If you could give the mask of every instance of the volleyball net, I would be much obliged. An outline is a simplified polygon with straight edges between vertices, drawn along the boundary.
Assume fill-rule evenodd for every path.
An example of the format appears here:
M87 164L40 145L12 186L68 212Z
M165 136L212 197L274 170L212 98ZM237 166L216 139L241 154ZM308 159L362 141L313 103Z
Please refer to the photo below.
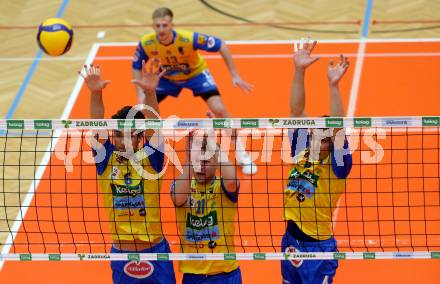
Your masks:
M133 120L0 120L0 260L90 260L129 259L133 260L230 259L375 259L440 258L440 117L377 117L339 118L323 117L315 118L169 119ZM294 163L291 146L292 133L299 128L309 131L341 128L348 141L348 151L352 156L352 168L335 203L322 205L315 202L314 207L325 206L329 207L331 228L338 245L338 251L321 253L281 252L281 240L287 226L285 218L285 193ZM203 209L209 204L186 203L198 213L190 218L179 218L179 209L173 204L170 189L173 181L181 175L188 155L187 136L196 129L210 134L212 139L229 158L240 184L236 207L216 202L217 213ZM114 143L116 130L130 137L148 129L154 131L153 135L160 142L155 150L163 153L163 168L157 175L140 176L144 179L156 181L157 199L154 203L144 201L150 198L144 188L139 192L129 186L132 180L120 177L127 186L115 187L107 193L100 188L95 160L100 155L95 143L96 138L107 135L110 142ZM115 216L108 217L109 204L129 208L125 221L128 225L149 227L148 222L160 227L172 250L171 254L146 254L140 253L112 254L108 253L114 240L112 230L119 222ZM243 175L235 158L235 143L239 138L258 167L256 175ZM224 222L233 222L233 234L225 236L233 242L220 251L220 241L212 248L208 241L225 237ZM299 204L295 209L301 211L301 198L315 199L313 190L296 192ZM181 239L193 240L193 247L210 246L212 254L203 250L189 251ZM122 171L117 164L112 164L108 179ZM228 221L223 215L225 210L235 210L234 217ZM137 239L143 234L156 234L147 230L143 233L131 231L132 238ZM150 210L160 211L158 218L148 219ZM333 179L329 178L329 201L332 187ZM222 164L218 163L217 175L221 176ZM130 218L131 214L140 214L142 218ZM144 147L140 150L150 155ZM186 226L187 230L178 230Z

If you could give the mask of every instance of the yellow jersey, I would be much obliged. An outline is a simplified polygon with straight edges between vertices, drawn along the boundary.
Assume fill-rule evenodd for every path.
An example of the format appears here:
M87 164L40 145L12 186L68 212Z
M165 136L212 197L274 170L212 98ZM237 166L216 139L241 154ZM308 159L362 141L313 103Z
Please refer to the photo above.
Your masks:
M171 44L167 45L161 44L157 38L154 32L145 35L141 38L133 58L133 69L141 70L143 61L147 62L151 58L159 59L162 65L167 71L164 75L165 78L174 81L185 81L190 79L201 73L207 69L207 63L199 53L199 49L211 52L216 52L221 49L222 41L218 38L202 34L195 32L183 30L173 30L173 40Z
M160 220L159 194L161 186L161 178L153 179L144 179L142 176L142 169L151 175L156 174L161 171L163 163L163 153L153 148L155 152L147 157L145 151L141 150L136 153L138 161L140 161L139 166L133 166L131 162L122 158L114 152L114 147L108 139L102 148L97 151L105 150L104 160L96 162L99 186L103 194L104 205L107 215L113 242L123 241L140 240L154 244L158 243L162 240L163 236ZM98 158L94 150L95 160ZM150 145L147 142L146 147Z
M209 184L198 184L194 178L191 182L191 190L186 204L176 209L177 220L179 228L181 242L182 252L187 253L234 253L234 221L237 210L238 192L234 193L227 192L224 186L221 178L215 177ZM183 273L201 274L208 275L230 272L238 268L239 264L236 260L221 260L217 261L207 260L202 261L194 260L187 261L179 261L179 270Z
M305 148L295 156L296 163L289 172L288 182L284 192L284 197L285 219L294 221L299 229L307 235L318 240L325 240L331 238L333 234L332 218L340 197L346 188L346 178L352 166L352 159L351 154L342 154L337 151L332 149L330 154L324 160L316 161L309 160L310 152L310 148ZM304 142L303 144L308 147L309 142L299 138L297 132L292 141L292 153L298 153L296 150L296 143ZM335 155L339 154L343 155L343 164L337 166ZM347 140L344 144L344 148L349 149Z

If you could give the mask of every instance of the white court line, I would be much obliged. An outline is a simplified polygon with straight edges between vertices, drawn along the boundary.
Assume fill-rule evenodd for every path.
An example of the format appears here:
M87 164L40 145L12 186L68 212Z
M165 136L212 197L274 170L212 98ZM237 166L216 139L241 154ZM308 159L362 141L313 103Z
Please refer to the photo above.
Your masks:
M388 38L384 39L376 38L369 38L365 40L368 43L384 43L397 42L395 43L402 42L440 42L440 38ZM242 45L246 44L253 45L258 44L256 45L263 44L293 44L294 40L226 40L225 42L228 44ZM359 43L362 41L359 39L317 39L318 43ZM139 42L107 42L105 43L101 43L101 46L136 46Z
M353 117L356 109L356 105L357 101L358 93L363 65L366 46L366 42L365 38L362 38L358 48L357 58L355 63L355 67L351 88L348 108L346 116L351 117Z
M399 57L440 57L440 52L402 52L400 53L364 53L363 57L374 58ZM235 59L277 58L293 58L293 54L236 54L231 56ZM123 61L132 60L132 56L99 56L94 58L95 60L108 61ZM55 58L51 57L40 58L41 61L83 61L85 57L69 57L68 56ZM0 62L10 62L31 61L35 58L26 57L0 57ZM318 53L314 56L325 58L335 58L340 56L340 53ZM206 59L222 59L221 55L202 55ZM344 55L350 58L356 58L360 55L357 53L344 53Z
M10 249L21 226L22 222L25 217L30 204L34 198L34 194L45 171L46 167L49 162L51 155L60 136L61 130L56 130L51 142L48 146L41 162L35 176L35 181L31 184L21 205L20 211L19 211L12 227L12 233L9 234L6 243L2 249L1 254L5 254L9 253ZM83 82L83 78L79 75L78 78L67 103L60 119L68 119L68 118L80 92ZM88 64L92 63L100 46L97 42L92 47L84 64ZM3 267L4 261L0 261L0 272Z

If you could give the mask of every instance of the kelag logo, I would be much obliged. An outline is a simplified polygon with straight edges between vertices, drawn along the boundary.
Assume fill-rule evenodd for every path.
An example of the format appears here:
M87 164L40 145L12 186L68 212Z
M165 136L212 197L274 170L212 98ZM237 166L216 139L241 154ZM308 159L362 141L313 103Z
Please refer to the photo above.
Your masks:
M118 120L118 129L124 129L126 128L131 129L135 128L135 120Z
M213 128L231 128L232 126L231 120L229 119L213 119Z
M422 125L425 126L440 126L440 117L423 117L422 120Z
M326 118L325 121L326 127L332 128L337 127L343 127L343 118Z
M24 129L24 120L8 120L7 123L7 129Z
M34 123L34 128L38 130L43 129L51 129L52 127L52 121L50 120L35 120Z
M354 126L357 127L371 127L372 123L372 122L371 118L354 118L353 121Z
M244 128L258 128L259 126L259 120L257 119L241 119L241 127Z
M145 120L145 128L148 129L161 129L163 126L163 122L160 120Z

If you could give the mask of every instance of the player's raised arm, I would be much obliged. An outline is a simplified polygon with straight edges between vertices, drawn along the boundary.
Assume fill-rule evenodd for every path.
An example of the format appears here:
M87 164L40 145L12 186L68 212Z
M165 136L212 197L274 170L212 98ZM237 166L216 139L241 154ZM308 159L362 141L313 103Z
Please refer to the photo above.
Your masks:
M102 96L102 90L111 82L108 80L102 80L101 75L100 66L94 66L91 63L90 66L84 65L84 75L82 72L78 72L81 77L82 75L87 86L91 93L90 98L90 117L93 119L100 119L104 118L104 114L105 110L103 101Z
M348 58L341 54L339 61L335 64L331 59L328 66L328 76L330 92L330 116L337 117L341 117L345 116L345 112L339 89L339 83L345 74L349 67L349 63ZM338 178L346 178L351 170L352 164L352 157L349 150L347 137L344 128L334 128L332 135L333 145L334 149L332 154L336 163L333 166L333 171Z
M345 74L349 67L349 63L348 58L341 54L340 57L339 62L335 64L332 60L329 62L328 69L328 76L330 92L330 116L339 117L345 116L344 108L340 94L339 87L339 83Z
M291 117L301 117L306 116L304 111L305 107L305 72L307 68L319 59L319 57L312 57L311 54L316 45L317 41L310 41L310 39L306 39L302 38L299 43L295 42L294 45L294 56L295 72L292 84L291 91L290 108L291 106Z
M217 144L217 150L219 154L218 156L219 156L220 173L222 177L224 186L226 191L230 193L235 193L238 191L240 183L239 184L239 179L237 176L237 171L235 167L230 161L228 158L227 153L223 152L221 149L220 145Z
M146 119L158 119L159 111L158 103L156 95L156 89L160 79L164 74L166 70L162 70L161 66L158 60L150 60L149 66L146 66L145 60L143 63L142 74L142 79L133 79L132 82L137 88L140 88L143 94L143 100L139 102L152 109L143 109L142 111L144 114ZM150 138L154 132L153 130L148 130L145 132L147 138Z
M90 92L90 118L95 119L104 119L105 109L102 96L103 94L103 90L110 82L109 80L105 80L101 79L101 71L99 65L95 66L92 64L88 65L90 66L84 65L83 71L79 71L78 73L85 81L86 85ZM95 144L95 142L91 141L93 149L98 149L107 139L108 134L103 136L96 134L96 139L101 144Z
M175 179L171 186L171 198L173 202L176 207L180 207L184 205L187 201L190 191L191 180L193 176L193 168L191 164L191 153L192 137L192 133L190 133L187 139L186 146L186 160L182 166L183 170L182 174Z

